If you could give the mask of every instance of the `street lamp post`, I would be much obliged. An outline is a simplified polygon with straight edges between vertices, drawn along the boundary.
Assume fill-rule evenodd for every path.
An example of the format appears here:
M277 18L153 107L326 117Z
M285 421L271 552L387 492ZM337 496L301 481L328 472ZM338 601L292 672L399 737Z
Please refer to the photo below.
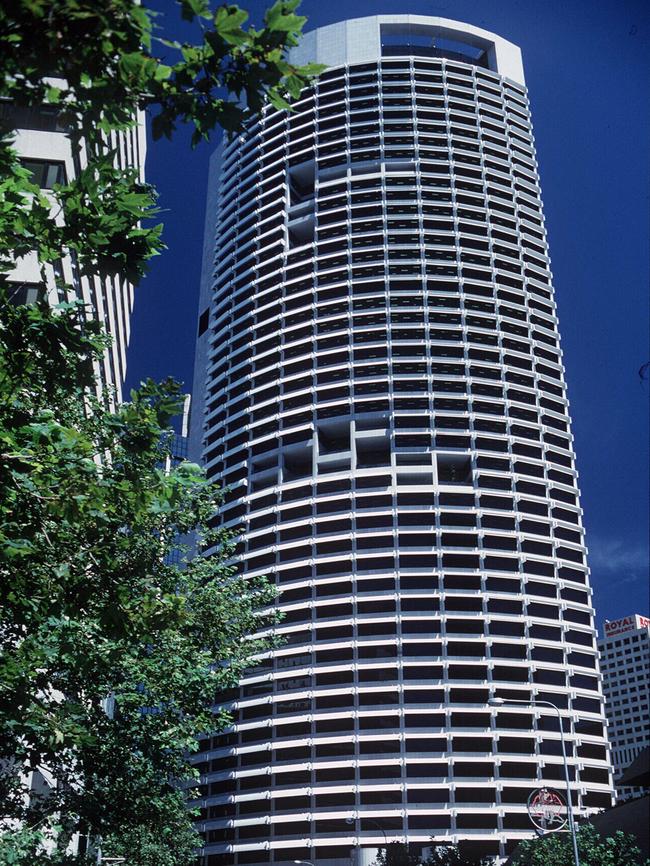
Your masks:
M569 773L566 751L562 719L559 707L549 701L542 701L495 698L491 698L487 703L493 706L523 705L531 707L546 706L551 708L556 712L559 724L560 738L566 788L567 812L567 818L572 841L573 853L573 857L575 866L580 866L577 838L573 812Z
M387 849L388 845L386 832L384 828L376 821L372 818L364 817L364 821L365 820L375 825L382 833L384 838L385 848ZM346 823L350 825L355 825L355 819L353 816L349 816L346 820Z

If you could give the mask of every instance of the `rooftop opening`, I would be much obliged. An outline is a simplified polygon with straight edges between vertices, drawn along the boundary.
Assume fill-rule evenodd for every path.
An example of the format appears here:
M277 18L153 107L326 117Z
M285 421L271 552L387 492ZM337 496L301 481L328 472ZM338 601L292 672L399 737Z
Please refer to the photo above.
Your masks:
M490 68L488 57L489 43L469 34L464 34L466 39L451 38L440 33L440 29L430 26L401 23L381 24L381 52L383 57L411 55L449 59L485 68Z

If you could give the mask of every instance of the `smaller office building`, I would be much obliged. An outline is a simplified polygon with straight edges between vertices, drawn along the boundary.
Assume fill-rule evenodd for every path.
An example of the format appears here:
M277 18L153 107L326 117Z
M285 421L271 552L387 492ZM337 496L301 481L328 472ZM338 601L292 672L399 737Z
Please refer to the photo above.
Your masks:
M618 784L625 770L643 750L650 746L650 618L636 614L604 623L603 636L598 643L600 654L606 715L608 720L609 739L611 744L617 802L641 795L645 791L642 787Z

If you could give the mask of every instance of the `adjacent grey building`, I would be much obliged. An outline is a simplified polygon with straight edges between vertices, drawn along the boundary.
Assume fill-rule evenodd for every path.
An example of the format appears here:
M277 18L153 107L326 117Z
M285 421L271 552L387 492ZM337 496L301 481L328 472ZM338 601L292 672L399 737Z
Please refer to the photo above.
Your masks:
M611 745L616 797L619 802L644 794L644 789L621 784L620 780L625 771L642 752L650 747L650 617L633 614L618 620L604 622L603 636L598 640L609 738Z
M229 488L220 518L227 527L242 527L239 565L246 574L265 574L279 586L283 644L249 673L229 699L235 722L231 731L205 739L198 760L203 774L202 829L205 865L311 862L319 866L367 865L387 842L398 840L419 848L460 842L471 851L502 857L532 831L525 802L539 785L563 786L559 733L553 710L530 706L490 706L489 698L554 702L562 711L576 813L582 817L611 804L612 787L574 451L528 99L519 48L482 29L441 18L402 15L361 18L309 32L291 59L323 62L328 68L290 113L269 109L216 155L210 184L193 409L194 457L201 455L210 477Z

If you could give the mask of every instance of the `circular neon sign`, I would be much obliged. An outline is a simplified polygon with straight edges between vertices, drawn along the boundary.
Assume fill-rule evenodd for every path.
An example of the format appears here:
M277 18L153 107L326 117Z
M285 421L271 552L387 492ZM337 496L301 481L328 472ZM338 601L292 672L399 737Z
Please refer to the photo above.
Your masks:
M554 789L544 787L531 793L528 799L528 811L531 821L536 828L543 833L554 832L562 829L567 823L566 801L560 793Z

